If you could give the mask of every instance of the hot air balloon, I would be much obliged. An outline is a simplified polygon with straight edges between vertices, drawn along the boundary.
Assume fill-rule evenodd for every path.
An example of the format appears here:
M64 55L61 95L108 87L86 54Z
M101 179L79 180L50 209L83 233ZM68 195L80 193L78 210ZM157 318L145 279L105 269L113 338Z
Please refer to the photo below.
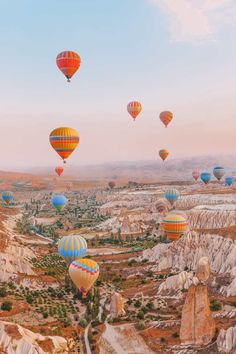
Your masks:
M142 106L140 102L136 101L132 101L134 102L130 102L127 106L127 110L128 112L133 118L135 120L142 110Z
M79 143L79 135L77 131L75 129L67 127L62 127L55 129L51 132L49 140L51 145L53 148L59 155L63 160L65 164L65 161L71 154L75 149Z
M73 261L70 266L69 269L69 274L71 278L71 279L77 288L82 292L83 296L86 296L87 293L97 279L99 275L99 267L97 263L93 260L84 258L82 259Z
M176 202L179 197L179 195L180 195L178 190L174 189L168 189L165 193L165 197L172 206L173 206L175 202Z
M202 181L206 184L208 184L210 182L211 178L211 173L206 172L202 172L204 173L201 173L200 177Z
M213 171L214 176L216 177L219 182L223 176L224 176L225 172L223 167L218 166L214 168Z
M155 205L158 212L159 213L161 213L168 212L170 208L170 204L169 203L166 199L162 198L163 199L159 199L156 204L157 205Z
M162 121L166 128L167 128L168 124L172 121L173 117L173 113L169 111L165 111L159 114L161 115L159 116L161 121Z
M81 59L79 55L76 53L72 51L63 51L57 55L56 62L57 65L60 70L66 77L68 82L70 82L70 80L75 73L79 68L81 63Z
M196 182L200 176L200 174L199 169L198 171L197 169L193 171L192 174L193 177Z
M169 154L169 151L165 149L163 149L159 151L159 155L163 161L165 161Z
M13 193L10 191L4 191L2 194L2 198L6 204L9 204L7 205L11 204L12 200L13 202L14 197Z
M55 171L59 177L60 177L63 172L64 172L64 168L61 166L59 166L55 168Z
M227 186L231 186L233 184L234 180L234 178L230 176L229 176L225 178L225 183Z
M58 253L69 263L73 262L73 261L82 257L86 254L87 250L87 243L85 239L82 236L78 235L68 235L70 236L65 236L60 239L58 243Z
M108 186L111 188L109 189L113 189L115 186L115 182L113 181L109 181Z
M175 241L177 240L187 231L188 225L187 219L182 215L178 213L170 213L164 218L162 226L167 236L170 241Z
M54 195L52 198L52 204L55 208L56 209L59 211L60 211L67 205L68 201L68 199L63 195Z
M73 183L72 182L68 182L66 185L66 188L68 192L71 191L72 187L73 187Z

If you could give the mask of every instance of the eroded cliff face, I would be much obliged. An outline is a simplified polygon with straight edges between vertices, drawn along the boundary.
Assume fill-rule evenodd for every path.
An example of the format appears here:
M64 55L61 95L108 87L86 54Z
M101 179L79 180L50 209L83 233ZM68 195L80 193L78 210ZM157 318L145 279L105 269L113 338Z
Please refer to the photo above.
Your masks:
M160 271L171 269L175 271L182 271L188 268L188 270L195 271L199 260L203 257L207 257L212 271L218 273L230 273L236 265L236 241L216 235L208 234L201 235L196 232L190 232L177 241L169 244L159 244L150 250L144 250L142 258L157 263L153 266L153 270Z
M226 329L228 330L221 329L217 339L217 344L219 352L220 353L224 354L226 353L235 354L236 352L236 326Z
M57 336L43 336L39 334L26 329L19 325L3 321L0 321L0 352L8 354L64 354L71 353L67 342L64 338Z
M188 291L184 306L183 306L181 323L180 334L181 343L185 345L195 345L199 346L206 345L211 342L214 336L215 332L215 323L211 314L208 293L207 287L203 284L199 284L190 287Z

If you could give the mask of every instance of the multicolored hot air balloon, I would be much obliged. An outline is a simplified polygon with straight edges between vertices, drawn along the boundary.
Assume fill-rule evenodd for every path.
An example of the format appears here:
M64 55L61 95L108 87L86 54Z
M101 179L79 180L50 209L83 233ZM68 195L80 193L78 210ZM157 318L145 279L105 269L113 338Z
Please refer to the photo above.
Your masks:
M204 173L201 173L200 177L202 181L206 184L208 184L210 182L211 178L211 173L206 172L202 172Z
M67 127L61 127L53 130L50 135L49 139L50 143L53 148L59 155L63 160L65 164L65 161L71 154L75 149L79 143L80 139L77 130Z
M99 275L99 267L97 263L93 260L84 258L85 259L76 260L72 262L69 268L69 274L71 278L71 279L77 288L81 291L83 296L87 296L86 295L89 290L93 285L97 279Z
M213 171L214 176L216 177L219 182L223 176L224 176L225 172L224 168L219 166L218 166L214 168Z
M200 176L200 171L196 169L196 171L195 169L192 173L192 176L196 182L199 178Z
M59 177L60 177L63 172L64 172L64 168L61 166L59 166L55 168L55 171Z
M182 215L174 212L169 214L164 218L162 226L167 236L170 241L175 241L177 240L187 231L188 225L187 219Z
M87 250L87 243L85 239L82 236L78 235L68 235L70 236L65 236L59 240L58 245L58 253L69 263L70 263L77 259L81 258L86 254Z
M168 189L167 191L166 189L165 196L165 197L171 205L172 206L173 206L175 202L176 202L179 197L180 194L178 190L174 189Z
M165 149L163 149L159 151L159 155L163 161L165 161L169 154L169 151Z
M160 117L159 115L161 121L162 121L166 128L167 128L168 124L172 121L173 117L173 113L169 111L162 111L164 112L160 113Z
M130 102L127 106L127 110L128 112L133 118L135 120L142 110L142 106L140 102L136 101L132 101L134 102Z
M4 191L2 194L2 198L7 205L11 204L11 202L12 202L14 198L14 194L10 191Z
M113 189L115 186L115 182L113 181L109 181L108 185L110 189Z
M163 199L159 199L156 204L157 205L155 205L158 212L159 213L164 213L169 211L170 209L170 205L168 201L166 199L162 198Z
M235 179L231 176L229 176L225 178L225 183L227 186L231 186L233 184L234 180Z
M52 197L52 201L51 201L53 206L54 206L57 211L61 211L66 206L68 202L68 199L63 195L55 195Z
M70 80L75 73L79 68L81 63L81 59L79 55L76 53L72 51L63 51L57 55L56 62L57 65L60 70L65 76L66 77L68 82L70 82Z

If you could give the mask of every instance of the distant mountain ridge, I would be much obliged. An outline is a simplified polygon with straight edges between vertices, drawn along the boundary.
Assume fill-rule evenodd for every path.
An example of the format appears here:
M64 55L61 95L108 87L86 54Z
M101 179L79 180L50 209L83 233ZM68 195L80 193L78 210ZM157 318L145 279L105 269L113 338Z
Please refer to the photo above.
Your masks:
M126 181L130 180L139 182L143 180L148 181L153 181L162 179L169 180L192 180L192 171L197 168L201 171L207 171L212 172L214 166L220 165L224 167L228 175L236 175L236 156L227 156L201 156L189 158L185 158L171 159L164 162L158 160L146 161L135 161L113 162L96 165L78 166L71 165L68 163L65 167L65 171L63 178L78 180L98 181L103 180L110 179ZM11 179L25 179L49 177L55 177L54 166L51 167L38 167L25 169L21 172L4 172L0 171L0 179L9 177Z

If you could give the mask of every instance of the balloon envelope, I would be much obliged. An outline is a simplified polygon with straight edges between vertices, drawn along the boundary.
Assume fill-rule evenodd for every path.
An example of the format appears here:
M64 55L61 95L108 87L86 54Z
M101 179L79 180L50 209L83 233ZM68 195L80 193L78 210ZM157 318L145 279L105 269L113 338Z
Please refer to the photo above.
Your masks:
M200 177L202 181L206 184L208 184L210 182L211 178L211 173L206 172L202 172L204 173L201 173Z
M166 199L162 198L163 199L159 199L156 204L156 208L158 212L159 213L168 212L170 208L170 204L169 203Z
M218 166L214 168L213 171L214 176L220 181L223 176L224 176L225 172L223 167Z
M56 209L59 211L60 211L67 205L68 201L68 199L63 195L54 195L52 198L52 204L55 208Z
M99 267L97 263L93 260L84 258L82 259L73 261L70 266L69 269L69 274L71 278L71 279L77 288L81 291L83 295L86 295L89 290L93 285L97 279L99 275Z
M164 218L162 226L169 240L174 241L178 240L187 230L188 226L188 223L186 217L181 214L172 212L174 213L169 214Z
M225 178L225 184L229 186L231 186L233 184L234 180L234 178L230 176L229 176Z
M81 63L81 59L79 55L75 52L71 51L63 51L57 55L56 62L57 65L60 70L66 77L68 82L69 82L71 78L79 68Z
M166 127L167 127L170 122L172 121L173 117L173 113L169 111L162 111L164 112L160 113L160 119Z
M180 194L178 190L174 189L168 189L167 191L166 189L165 196L165 197L172 206L173 206L175 202L176 202L179 197Z
M64 172L64 168L61 166L59 166L55 168L55 171L59 177L60 177L63 172Z
M169 151L165 149L163 149L159 151L159 155L163 161L165 161L169 154Z
M85 239L82 236L78 235L68 235L70 236L65 236L59 240L58 245L58 252L66 261L70 263L77 259L81 258L82 257L86 254L87 250L87 243Z
M109 189L113 189L115 186L115 182L114 181L110 181L108 184L108 186L111 188Z
M14 194L10 191L4 191L2 194L2 199L3 199L5 203L9 205L13 200L14 198Z
M200 171L198 170L194 170L192 173L192 175L195 181L197 181L200 176Z
M136 101L132 101L134 102L130 102L127 106L127 110L128 112L133 118L135 120L142 110L142 106L140 102Z
M50 135L49 139L50 143L53 148L59 155L63 160L65 163L65 161L71 154L75 149L79 143L79 135L77 131L75 129L67 127L61 127L53 130Z

